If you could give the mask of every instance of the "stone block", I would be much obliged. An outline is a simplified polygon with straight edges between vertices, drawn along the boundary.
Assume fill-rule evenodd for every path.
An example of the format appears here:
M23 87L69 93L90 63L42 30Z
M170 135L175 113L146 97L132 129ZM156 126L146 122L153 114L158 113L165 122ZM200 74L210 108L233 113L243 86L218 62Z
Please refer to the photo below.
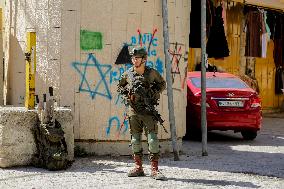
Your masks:
M0 167L5 168L15 166L20 166L27 165L31 164L32 156L36 151L36 147L34 137L31 129L36 125L37 121L37 115L36 111L32 110L27 110L23 107L1 107L0 110ZM55 113L55 117L61 125L65 133L65 139L67 144L68 156L69 161L74 159L74 141L73 124L73 120L70 109L60 109L56 109Z

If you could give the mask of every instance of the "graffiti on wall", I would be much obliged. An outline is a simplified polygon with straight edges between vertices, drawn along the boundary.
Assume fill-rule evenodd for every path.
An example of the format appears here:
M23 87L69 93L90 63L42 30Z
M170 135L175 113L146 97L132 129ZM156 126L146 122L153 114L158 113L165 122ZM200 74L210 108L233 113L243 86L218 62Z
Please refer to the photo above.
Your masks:
M157 52L158 42L158 38L155 36L158 30L154 28L152 33L143 33L142 35L141 29L137 29L137 34L132 36L131 35L130 42L128 43L124 43L122 48L119 53L115 62L115 64L130 64L131 62L131 58L129 54L129 49L138 46L144 47L147 50L148 54L148 59L146 65L157 70L160 74L163 74L164 70L163 63L161 59L158 55Z
M180 74L180 71L179 64L182 57L182 47L181 45L183 44L178 44L177 42L172 45L174 45L174 49L172 50L170 49L168 50L171 56L171 73L174 74Z
M124 113L123 120L119 121L121 120L116 116L113 116L109 118L108 128L107 126L106 131L106 136L110 136L111 128L114 126L116 129L116 135L118 138L120 134L125 134L129 127L129 125L126 113Z
M157 29L153 29L152 33L142 33L140 29L138 29L136 34L130 37L130 42L126 43L123 43L122 49L120 51L115 62L115 65L120 65L114 67L110 64L101 64L92 53L88 54L86 62L73 62L72 66L80 76L81 80L79 86L79 92L89 93L91 99L95 100L96 96L100 96L107 99L112 101L115 106L125 108L119 94L112 96L110 90L111 85L115 84L121 77L124 72L132 66L131 62L131 58L129 52L130 47L139 46L143 47L147 50L148 54L148 59L146 65L157 70L162 75L164 71L164 66L162 61L157 52L158 42L158 38L156 37ZM90 50L100 50L103 48L102 35L100 32L95 32L84 30L80 30L80 45L81 49L85 51ZM125 112L123 116L113 115L106 119L106 136L110 136L113 127L117 135L121 134L125 134L129 127L128 118L127 120ZM98 72L98 77L90 76L90 69L96 69L92 71ZM109 81L106 79L109 78Z
M107 74L109 74L111 70L112 66L104 64L100 64L91 52L88 56L87 61L82 63L80 62L73 62L72 65L74 69L78 72L81 78L81 81L79 87L79 91L81 92L85 92L89 93L91 98L95 100L96 95L98 95L106 98L110 100L112 99L108 83L106 80ZM98 72L99 76L97 83L94 87L95 88L90 87L92 86L89 82L86 76L87 76L87 69L94 69Z
M115 62L115 64L124 64L131 63L131 57L129 53L129 46L126 44L124 44Z
M112 100L112 96L110 92L110 86L113 81L107 82L107 77L109 73L112 79L116 81L121 77L121 75L125 70L125 68L119 69L118 68L118 72L112 71L112 66L107 64L100 64L94 55L90 53L87 58L87 61L82 63L80 62L72 62L72 66L77 72L81 76L81 81L79 87L79 92L86 92L90 94L91 99L95 100L95 97L98 95L107 98L108 100ZM108 120L108 124L106 130L106 136L110 136L111 129L114 125L116 129L117 135L118 136L121 134L125 134L128 129L128 120L124 118L122 122L118 116L111 116ZM99 76L96 81L87 79L88 69L95 69ZM118 93L114 99L114 106L122 107L123 102ZM93 83L90 82L97 83L92 89ZM124 115L125 118L125 112Z
M81 49L85 51L89 50L93 50L98 49L98 50L102 49L103 44L102 41L102 34L99 32L94 32L86 30L80 30L80 45Z
M182 46L184 46L184 44L181 44L176 42L174 43L169 44L174 47L168 50L168 51L171 56L171 65L172 81L174 84L176 75L177 75L181 82L181 88L184 89L185 83L186 82L187 70L188 53L187 50L183 56L182 51ZM184 74L184 76L185 77L181 78L181 74L180 65L182 59L184 61L186 65L182 74Z
M132 65L133 64L128 64L130 63L126 64L120 67L113 67L110 73L110 84L112 84L120 80L121 77L124 72L129 69Z

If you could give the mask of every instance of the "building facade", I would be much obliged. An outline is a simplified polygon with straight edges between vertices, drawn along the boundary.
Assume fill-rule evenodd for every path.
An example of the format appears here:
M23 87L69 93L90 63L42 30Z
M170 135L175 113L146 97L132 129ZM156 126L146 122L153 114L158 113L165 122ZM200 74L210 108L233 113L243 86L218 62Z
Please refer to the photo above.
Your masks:
M149 56L147 65L157 70L165 79L165 61L163 39L162 1L158 0L86 0L82 1L66 0L10 0L6 2L5 19L5 81L5 104L16 106L23 106L25 97L25 68L26 34L30 31L36 32L36 51L37 55L36 76L36 93L42 101L42 95L48 92L48 87L52 86L55 90L55 94L58 105L72 108L73 113L75 142L89 152L100 154L106 154L110 153L125 154L131 153L128 144L130 139L128 122L124 119L125 109L116 91L116 85L121 75L129 66L122 55L130 48L137 46L143 46L148 50ZM185 123L186 89L185 80L187 68L188 40L190 0L168 0L169 20L170 52L172 63L172 72L175 109L175 119L179 144L181 144L181 138L185 133ZM160 104L158 108L165 120L165 126L169 131L167 91L162 94ZM171 151L170 134L165 133L160 126L159 137L165 145L162 151Z
M273 11L283 15L284 9L284 3L278 0L266 0L262 1L250 0L246 1L238 0L231 0L233 1L214 1L216 6L220 5L223 2L223 9L225 13L223 13L224 21L224 28L229 49L230 55L221 59L209 58L207 62L218 67L222 70L233 74L238 75L242 78L249 78L259 93L261 98L262 108L264 112L278 111L284 107L284 95L275 93L276 74L277 70L274 58L275 58L275 42L272 38L267 41L266 46L267 46L266 50L265 57L259 57L247 56L245 55L246 43L246 35L247 35L245 26L246 20L246 16L244 13L244 6L253 7L258 10ZM189 71L194 70L195 65L200 62L201 58L200 57L201 52L200 48L189 48L189 58L188 65ZM255 34L254 37L261 37Z

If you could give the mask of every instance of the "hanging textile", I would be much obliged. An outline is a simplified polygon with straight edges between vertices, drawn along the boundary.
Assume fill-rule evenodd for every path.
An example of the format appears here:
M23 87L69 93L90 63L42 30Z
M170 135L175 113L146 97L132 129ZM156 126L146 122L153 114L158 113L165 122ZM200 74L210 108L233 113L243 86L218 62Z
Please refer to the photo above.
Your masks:
M224 24L223 23L224 26L225 34L227 37L227 12L226 8L225 3L224 4L222 0L222 8L223 8L222 12L222 16Z
M222 16L222 10L223 10L222 6L218 6L215 10L215 16L214 21L210 29L210 31L207 43L206 49L208 56L208 58L219 58L228 57L229 55L228 43L227 42L224 30L224 24Z
M263 30L265 25L263 22L264 22L263 15L260 11L251 9L246 7L247 11L248 11L246 15L245 29L246 33L246 41L245 56L254 57L262 57L262 42L261 38L262 34L266 31Z
M275 81L275 94L283 94L282 89L284 89L283 77L284 67L284 15L278 14L276 18L275 34L274 45L274 53L273 51L274 60L276 68Z
M267 53L268 43L270 40L271 34L270 29L267 22L267 11L263 11L263 13L264 25L263 30L265 30L265 32L266 33L262 34L262 58L266 58Z
M273 54L274 56L274 60L276 68L279 68L280 66L284 67L284 14L274 11L267 11L267 23L269 26L271 33L271 39L273 40L274 44L274 50Z
M284 15L282 14L277 14L276 17L275 35L274 38L274 61L277 69L279 67L284 67Z
M284 14L279 12L273 11L267 11L267 23L269 26L271 33L271 39L273 40L274 44L274 50L273 54L275 66L276 67L275 80L275 94L283 94L282 90L284 87L283 79L284 65Z
M208 39L208 35L209 37L211 27L215 21L215 8L213 3L212 0L207 0L206 3L206 35Z
M260 10L260 12L262 15L262 20L263 18L262 25L262 32L263 30L261 37L261 45L262 47L261 52L261 56L262 58L266 58L267 51L268 41L267 37L266 22L266 12L264 10Z
M201 2L198 0L192 0L191 3L190 22L190 26L189 43L189 47L194 48L201 48ZM214 16L212 15L215 15L214 10L214 6L211 0L207 0L206 3L206 32L208 37L209 30L213 22Z
M190 26L189 43L189 47L194 48L201 48L201 2L196 0L192 0L191 3L190 21Z
M284 69L282 69L282 75L281 73L282 81L282 91L284 95Z
M284 89L283 77L282 79L284 71L284 69L281 67L280 67L276 69L275 78L275 94L283 94L282 89Z
M268 24L271 34L271 39L273 39L274 41L275 37L276 21L276 16L275 11L267 11L267 17L266 22L267 20L267 26Z
M268 42L270 41L271 37L271 32L269 26L267 22L268 22L267 19L268 21L267 15L267 11L264 11L264 18L265 26L267 34L267 38Z

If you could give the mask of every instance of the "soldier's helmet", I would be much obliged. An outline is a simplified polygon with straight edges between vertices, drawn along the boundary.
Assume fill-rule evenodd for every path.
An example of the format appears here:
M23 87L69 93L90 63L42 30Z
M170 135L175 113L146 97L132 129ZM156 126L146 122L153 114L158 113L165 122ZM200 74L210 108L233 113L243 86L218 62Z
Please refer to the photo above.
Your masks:
M135 49L134 47L130 53L131 56L137 56L146 57L147 55L147 50L146 52L145 48L141 47L136 47Z

